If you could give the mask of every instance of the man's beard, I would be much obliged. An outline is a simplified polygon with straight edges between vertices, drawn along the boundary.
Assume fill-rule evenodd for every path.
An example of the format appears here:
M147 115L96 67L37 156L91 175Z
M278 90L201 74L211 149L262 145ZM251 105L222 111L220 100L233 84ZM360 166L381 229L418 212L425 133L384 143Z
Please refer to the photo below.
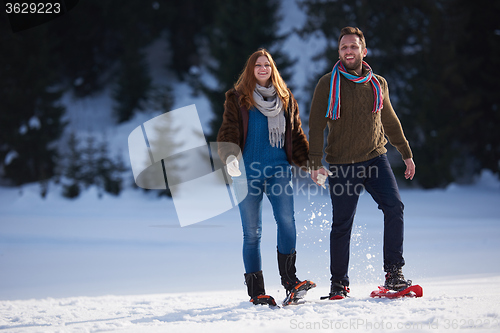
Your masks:
M362 59L355 58L355 62L350 64L347 64L344 59L341 59L341 61L345 68L351 70L358 70L362 62ZM362 73L356 73L360 75Z

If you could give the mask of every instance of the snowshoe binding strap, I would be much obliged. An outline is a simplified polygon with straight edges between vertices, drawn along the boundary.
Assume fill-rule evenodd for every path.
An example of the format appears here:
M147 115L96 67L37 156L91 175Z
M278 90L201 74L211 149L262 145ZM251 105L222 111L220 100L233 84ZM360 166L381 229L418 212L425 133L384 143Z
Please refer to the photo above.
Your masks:
M304 297L308 290L312 289L313 288L317 286L314 282L307 280L303 280L305 281L300 282L297 284L292 288L288 290L287 291L287 296L284 300L282 304L283 304L283 306L289 305L293 303L297 303L300 299L304 298Z
M256 297L255 297L249 300L255 305L266 305L275 306L277 305L276 302L272 296L266 295L260 295Z

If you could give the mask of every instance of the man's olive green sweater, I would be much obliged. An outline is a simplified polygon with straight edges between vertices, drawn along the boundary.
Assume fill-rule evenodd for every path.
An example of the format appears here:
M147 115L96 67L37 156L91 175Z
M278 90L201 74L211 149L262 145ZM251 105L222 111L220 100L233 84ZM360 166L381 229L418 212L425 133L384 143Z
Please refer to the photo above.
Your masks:
M331 77L331 72L322 77L317 84L311 106L309 121L309 160L314 170L321 166L321 160L323 156L324 130L327 125L329 129L326 150L326 162L333 164L345 164L362 162L376 157L387 152L385 146L388 138L390 143L397 148L404 159L412 158L412 153L404 134L399 120L392 107L390 102L387 82L382 76L376 75L381 85L383 96L383 109L376 113L373 112L374 100L374 92L370 82L362 83L355 83L340 75L341 105L340 118L335 120L325 117L327 111ZM363 69L363 77L368 73ZM350 74L356 74L350 70Z

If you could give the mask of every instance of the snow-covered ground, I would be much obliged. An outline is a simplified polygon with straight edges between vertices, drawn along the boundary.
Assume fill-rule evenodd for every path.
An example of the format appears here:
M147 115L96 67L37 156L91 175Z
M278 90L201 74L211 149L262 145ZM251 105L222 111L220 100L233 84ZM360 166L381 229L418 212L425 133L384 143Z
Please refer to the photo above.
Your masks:
M499 327L498 308L499 291L491 291L491 284L500 282L499 277L493 278L452 280L451 284L444 281L427 282L425 286L427 295L419 299L387 300L366 298L369 286L359 286L351 298L336 302L316 300L319 292L310 292L308 303L274 310L264 306L255 306L243 299L238 291L160 294L152 295L125 296L75 297L70 298L1 302L2 320L0 328L11 332L96 332L108 331L131 332L263 332L323 331L424 332L473 332L498 332ZM471 285L476 286L473 293L469 292Z
M193 226L181 228L171 201L128 189L119 197L104 196L100 201L92 189L75 201L64 200L53 188L46 200L39 197L37 184L18 189L0 188L0 329L12 332L114 331L223 332L262 330L268 332L284 332L298 330L393 331L498 331L500 324L499 290L500 272L498 257L500 250L500 184L493 175L485 172L475 185L454 185L442 190L401 190L406 207L405 276L424 287L424 297L419 299L383 300L369 298L369 294L383 279L381 251L382 216L368 194L361 197L353 235L351 269L351 298L336 302L320 301L319 297L329 292L328 240L331 211L328 195L306 191L296 196L296 219L298 231L298 277L314 280L319 286L310 291L304 304L276 310L249 304L243 280L243 266L241 256L241 228L237 208ZM268 292L280 301L284 296L276 266L276 233L270 205L266 201L263 212L265 218L262 245L264 271Z

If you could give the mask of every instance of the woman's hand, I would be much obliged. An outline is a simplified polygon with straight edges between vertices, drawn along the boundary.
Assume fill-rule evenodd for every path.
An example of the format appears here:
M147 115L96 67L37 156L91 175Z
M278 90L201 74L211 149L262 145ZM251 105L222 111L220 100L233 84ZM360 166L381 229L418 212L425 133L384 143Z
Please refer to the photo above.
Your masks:
M239 168L239 163L235 156L230 154L226 160L227 171L229 175L233 177L237 177L241 175L241 172Z

